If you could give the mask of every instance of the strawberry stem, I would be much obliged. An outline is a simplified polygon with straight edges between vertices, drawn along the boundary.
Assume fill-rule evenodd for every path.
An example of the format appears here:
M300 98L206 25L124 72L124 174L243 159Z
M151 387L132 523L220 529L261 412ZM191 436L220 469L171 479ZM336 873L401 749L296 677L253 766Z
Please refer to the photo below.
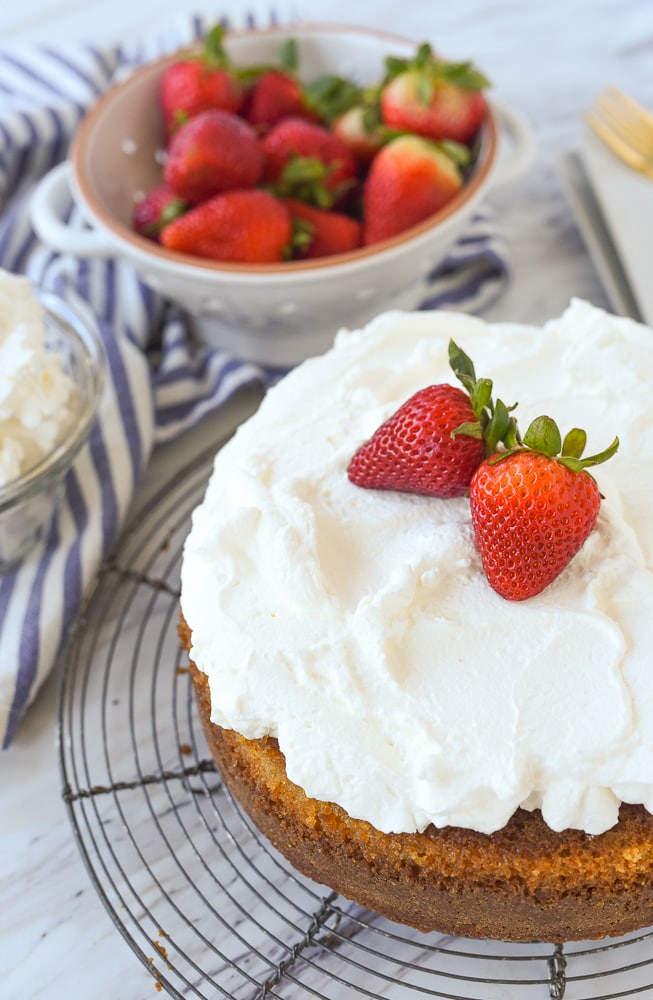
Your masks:
M202 54L206 64L212 68L226 68L228 65L228 59L223 45L224 33L224 28L219 22L204 36Z
M473 411L478 422L468 422L461 425L452 432L452 436L463 434L484 440L487 454L491 456L501 442L506 448L512 448L521 443L517 424L511 413L517 404L509 407L499 399L495 403L492 398L493 382L486 378L477 379L474 365L470 358L454 341L450 339L448 348L450 366L461 383L468 393Z
M359 103L372 104L372 99L358 86L347 79L336 75L325 74L304 85L304 98L308 107L317 113L322 120L331 124L341 115ZM380 111L377 115L380 120ZM378 104L378 94L376 100Z
M292 38L287 38L281 44L279 48L279 63L281 68L288 73L292 74L296 73L299 67L299 54L296 40Z
M579 428L572 428L565 436L563 440L557 423L550 416L542 415L532 421L521 440L515 425L516 436L512 444L509 437L501 439L507 450L503 450L492 456L490 462L495 465L511 454L521 451L532 451L554 459L572 471L577 472L608 461L617 452L619 445L618 437L605 449L601 452L585 458L581 457L585 447L587 436L585 431Z

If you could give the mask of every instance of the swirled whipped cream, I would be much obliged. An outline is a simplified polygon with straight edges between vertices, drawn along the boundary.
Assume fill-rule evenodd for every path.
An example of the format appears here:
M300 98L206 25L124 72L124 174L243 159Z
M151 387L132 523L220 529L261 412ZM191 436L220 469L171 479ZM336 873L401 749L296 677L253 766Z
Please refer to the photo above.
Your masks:
M0 487L16 480L52 451L73 419L77 393L74 383L64 370L61 356L47 348L46 342L43 310L26 278L0 270Z
M279 739L289 777L313 797L334 802L385 832L423 830L428 824L461 826L489 833L503 826L518 807L539 808L552 829L579 828L596 835L616 823L620 801L653 805L653 331L575 300L562 317L539 327L493 324L449 313L385 313L361 331L342 331L330 353L302 364L269 393L259 410L219 453L204 501L194 514L182 570L182 610L192 630L193 660L209 677L215 723L254 739L269 733ZM596 528L578 555L543 593L523 603L509 603L488 587L474 543L467 499L438 499L355 487L347 480L346 467L356 448L415 391L431 383L456 381L448 366L447 346L450 336L475 360L477 373L494 379L496 397L519 404L520 427L543 412L555 417L564 433L574 425L588 429L588 454L603 449L618 433L622 446L609 465L595 471L604 498Z

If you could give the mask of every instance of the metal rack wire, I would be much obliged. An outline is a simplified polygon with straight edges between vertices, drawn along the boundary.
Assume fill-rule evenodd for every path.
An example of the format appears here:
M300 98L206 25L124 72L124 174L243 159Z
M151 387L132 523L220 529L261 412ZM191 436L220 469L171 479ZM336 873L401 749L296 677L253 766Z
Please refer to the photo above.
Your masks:
M510 945L423 934L392 923L301 877L275 852L223 788L205 746L177 633L180 558L191 512L203 494L213 454L205 454L171 482L139 516L104 569L98 585L65 655L59 699L59 742L63 792L75 837L92 881L116 927L163 990L173 997L300 1000L362 997L413 1000L423 996L455 1000L538 1000L606 1000L620 997L653 996L653 931L589 945Z

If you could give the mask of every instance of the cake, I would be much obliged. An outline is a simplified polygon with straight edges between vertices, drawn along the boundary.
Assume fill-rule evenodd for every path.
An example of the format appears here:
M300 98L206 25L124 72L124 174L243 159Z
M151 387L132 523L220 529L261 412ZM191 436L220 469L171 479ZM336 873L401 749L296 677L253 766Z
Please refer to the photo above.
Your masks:
M566 941L617 935L653 924L653 682L649 661L653 634L653 525L651 521L653 438L653 336L648 328L575 300L561 317L540 327L491 323L452 313L386 313L361 330L340 332L332 350L299 366L268 393L259 410L218 454L204 500L196 510L184 551L181 589L182 639L189 651L197 701L209 746L225 782L269 840L305 875L394 920L425 931L517 941ZM442 499L357 487L347 479L347 464L360 444L413 393L428 384L453 381L446 352L450 337L466 351L505 402L519 401L520 424L548 412L564 427L585 426L590 447L620 436L619 454L595 473L604 497L595 529L569 565L543 592L524 602L505 601L490 588L480 565L466 497Z

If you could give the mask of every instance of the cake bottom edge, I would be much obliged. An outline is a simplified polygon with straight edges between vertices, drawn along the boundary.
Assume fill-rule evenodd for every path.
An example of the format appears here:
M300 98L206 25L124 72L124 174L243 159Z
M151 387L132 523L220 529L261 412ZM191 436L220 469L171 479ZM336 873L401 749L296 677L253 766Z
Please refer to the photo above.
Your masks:
M311 799L287 777L284 758L275 739L249 740L234 731L221 728L211 721L211 697L207 678L191 660L190 669L197 706L209 750L227 788L267 839L299 873L384 917L426 933L434 931L447 935L512 942L563 942L615 937L653 925L653 818L642 806L623 806L617 826L596 837L572 830L556 833L546 826L539 812L518 811L501 831L490 835L453 827L428 829L422 833L383 834L364 820L353 819L336 804ZM191 636L182 620L180 631L183 643L188 649Z

